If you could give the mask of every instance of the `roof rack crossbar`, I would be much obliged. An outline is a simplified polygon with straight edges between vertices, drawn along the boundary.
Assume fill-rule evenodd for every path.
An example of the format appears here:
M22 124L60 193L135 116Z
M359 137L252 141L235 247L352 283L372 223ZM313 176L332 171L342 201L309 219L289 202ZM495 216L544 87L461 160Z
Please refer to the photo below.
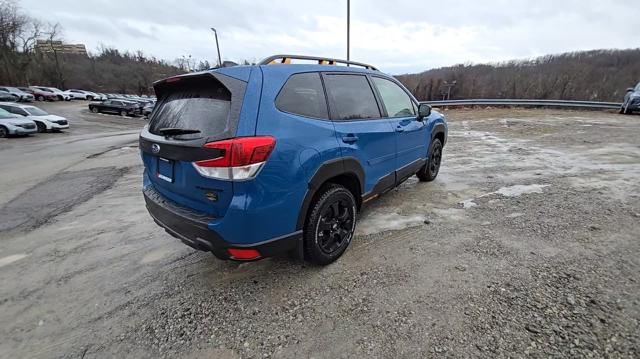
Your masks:
M292 59L297 60L308 60L317 61L319 65L325 64L334 65L338 63L363 67L367 69L374 70L378 70L377 68L371 65L358 62L331 58L311 56L299 55L284 55L281 54L268 57L262 60L258 65L279 64L289 64Z

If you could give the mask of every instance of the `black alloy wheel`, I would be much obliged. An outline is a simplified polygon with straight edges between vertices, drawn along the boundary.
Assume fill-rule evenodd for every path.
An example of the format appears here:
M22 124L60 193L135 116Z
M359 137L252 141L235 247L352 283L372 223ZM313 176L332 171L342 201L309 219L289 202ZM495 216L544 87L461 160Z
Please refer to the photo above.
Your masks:
M330 183L321 189L310 209L310 213L305 224L304 239L305 254L307 259L316 264L325 265L335 261L344 253L352 239L355 231L357 208L355 198L349 190L342 186Z
M36 122L37 130L39 133L43 133L47 131L47 129L43 122Z
M417 175L420 181L427 182L433 181L438 175L442 160L442 153L443 149L441 141L436 137L432 142L429 149L429 156L424 166L418 171Z

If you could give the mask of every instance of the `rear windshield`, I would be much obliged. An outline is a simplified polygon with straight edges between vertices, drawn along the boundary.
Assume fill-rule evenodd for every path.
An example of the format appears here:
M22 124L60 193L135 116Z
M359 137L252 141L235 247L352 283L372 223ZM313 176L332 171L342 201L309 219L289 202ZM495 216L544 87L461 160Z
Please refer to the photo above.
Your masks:
M213 77L208 76L192 79L183 79L175 83L168 84L168 88L162 99L158 102L157 108L150 121L149 130L152 134L163 135L162 130L170 128L201 131L198 133L175 136L181 139L192 139L206 137L221 137L230 130L230 123L231 94L228 89Z

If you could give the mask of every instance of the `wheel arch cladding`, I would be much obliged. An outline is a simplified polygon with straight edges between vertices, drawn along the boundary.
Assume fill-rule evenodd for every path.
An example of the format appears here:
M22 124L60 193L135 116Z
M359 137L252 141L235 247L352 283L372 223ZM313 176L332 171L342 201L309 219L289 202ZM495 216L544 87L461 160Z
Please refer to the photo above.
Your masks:
M362 190L364 187L364 181L365 177L364 170L358 161L352 157L347 157L343 158L339 158L325 162L319 167L308 183L308 189L303 200L298 216L296 230L304 229L307 213L312 202L318 192L325 183L334 183L342 185L352 192L359 208L362 202Z
M443 148L446 142L446 126L442 123L436 123L433 128L431 138L432 140L437 138L441 141Z

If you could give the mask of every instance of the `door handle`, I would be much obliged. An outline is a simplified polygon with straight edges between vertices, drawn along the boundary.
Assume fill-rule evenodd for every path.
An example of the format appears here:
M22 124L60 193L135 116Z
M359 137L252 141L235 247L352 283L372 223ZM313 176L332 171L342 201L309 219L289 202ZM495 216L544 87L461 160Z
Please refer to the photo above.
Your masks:
M396 132L404 132L404 127L399 125L399 126L396 127Z
M355 135L353 134L349 134L347 135L342 137L342 141L346 143L355 143L358 139L359 138Z

